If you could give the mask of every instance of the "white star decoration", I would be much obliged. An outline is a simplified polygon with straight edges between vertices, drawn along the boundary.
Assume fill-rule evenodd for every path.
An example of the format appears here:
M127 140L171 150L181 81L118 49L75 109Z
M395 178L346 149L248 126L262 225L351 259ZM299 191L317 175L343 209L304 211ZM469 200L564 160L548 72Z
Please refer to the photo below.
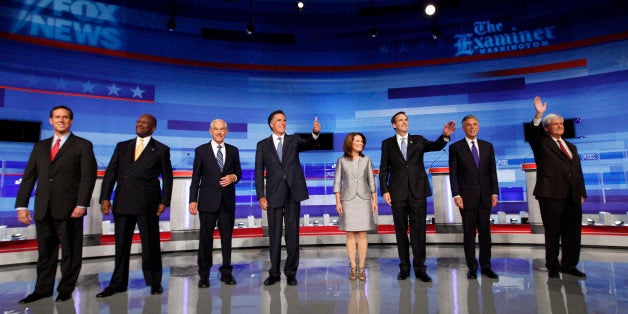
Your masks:
M93 94L94 93L93 89L97 86L93 84L89 81L88 80L85 84L81 84L83 87L83 93L89 93Z
M399 52L407 52L407 45L406 47L405 43L401 43L399 46Z
M380 53L381 54L388 53L389 51L388 52L389 47L385 44L383 44L383 45L379 47Z
M621 57L621 58L616 60L617 63L618 61L618 67L621 68L628 66L628 59L623 53Z
M130 89L133 93L133 98L137 97L141 99L143 98L142 95L142 94L146 91L139 88L139 85L137 85L135 89Z
M69 83L70 82L66 82L63 78L57 79L59 80L54 81L56 88L56 89L65 90L66 90L66 88Z
M119 96L119 90L121 90L121 88L117 87L114 82L112 85L107 87L109 90L109 91L108 95L112 95Z

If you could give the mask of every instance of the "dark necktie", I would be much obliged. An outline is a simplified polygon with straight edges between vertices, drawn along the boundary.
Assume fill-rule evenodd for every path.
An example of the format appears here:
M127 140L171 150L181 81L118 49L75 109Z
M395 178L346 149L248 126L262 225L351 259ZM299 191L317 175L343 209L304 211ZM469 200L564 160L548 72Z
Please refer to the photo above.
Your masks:
M221 150L222 146L220 145L218 145L217 148L218 148L217 155L217 162L220 170L222 173L223 169L224 163L222 151Z
M479 169L479 154L477 148L475 144L475 141L471 141L472 146L471 149L471 151L476 165Z
M54 159L60 148L60 144L61 138L57 138L57 139L50 152L50 160L54 160Z
M407 160L407 147L406 140L405 138L401 138L401 149L404 159Z
M557 140L557 142L561 151L570 159L572 159L572 158L566 149L563 145L561 140Z
M277 148L277 152L280 162L282 161L283 146L282 143L282 137L278 137L279 143L278 141Z

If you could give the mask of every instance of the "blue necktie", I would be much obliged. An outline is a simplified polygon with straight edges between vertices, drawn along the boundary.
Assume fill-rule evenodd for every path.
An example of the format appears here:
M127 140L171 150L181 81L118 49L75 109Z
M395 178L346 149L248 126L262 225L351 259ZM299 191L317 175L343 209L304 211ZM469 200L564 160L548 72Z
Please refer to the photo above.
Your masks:
M283 150L282 139L283 138L279 137L278 138L279 141L277 147L277 152L280 162L282 161L282 156Z
M223 170L224 163L223 156L223 155L221 151L222 146L220 145L218 145L217 148L218 148L217 155L217 161L219 168L222 173Z
M401 149L404 159L407 160L407 149L406 140L405 138L401 138Z
M476 165L479 169L479 154L476 146L474 141L471 141L472 146L471 149L472 154Z

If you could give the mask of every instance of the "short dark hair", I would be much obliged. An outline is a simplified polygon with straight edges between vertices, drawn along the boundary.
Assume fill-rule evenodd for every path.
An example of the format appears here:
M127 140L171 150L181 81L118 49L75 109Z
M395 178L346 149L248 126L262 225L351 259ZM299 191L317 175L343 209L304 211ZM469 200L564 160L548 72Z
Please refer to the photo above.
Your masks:
M151 120L151 125L156 127L157 125L157 120L153 115L149 114L144 114L142 115L148 116Z
M396 116L400 115L401 114L408 116L407 115L404 111L400 111L396 113L391 117L391 124L394 124L395 122Z
M461 124L464 124L465 121L469 119L475 119L479 124L479 119L475 116L471 114L469 115L467 115L462 119Z
M281 114L285 116L284 112L281 110L276 110L272 112L271 112L269 116L268 117L268 124L270 128L270 124L273 118L276 114Z
M358 135L362 137L363 141L363 151L366 145L366 137L361 133L357 132L353 132L348 134L345 138L343 145L343 150L344 152L343 157L347 159L351 159L352 155L351 156L352 148L352 143L354 139L354 137ZM363 152L359 152L359 154L362 158L364 156Z
M69 112L69 116L72 121L73 119L73 111L68 107L64 105L54 106L50 111L50 118L54 117L53 116L53 111L60 109L63 109L68 111Z

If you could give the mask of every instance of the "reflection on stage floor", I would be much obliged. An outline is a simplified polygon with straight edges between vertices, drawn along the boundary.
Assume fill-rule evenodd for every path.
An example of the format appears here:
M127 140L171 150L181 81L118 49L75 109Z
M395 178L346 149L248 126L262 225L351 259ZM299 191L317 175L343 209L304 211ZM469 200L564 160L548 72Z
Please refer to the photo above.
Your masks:
M33 290L35 278L34 264L2 267L0 274L0 309L5 313L176 313L451 313L624 313L628 307L628 257L624 249L583 248L579 268L589 276L584 281L567 274L561 274L561 279L549 279L543 264L544 251L542 246L493 246L493 268L500 277L496 281L480 275L477 280L467 280L462 245L428 245L427 269L434 282L425 284L411 276L408 280L397 281L398 264L396 247L392 245L371 245L368 252L366 282L350 281L348 277L349 268L345 248L341 246L314 246L302 247L297 287L287 286L284 276L279 284L267 288L262 285L269 266L268 252L265 248L239 249L233 251L234 274L238 285L230 286L220 282L217 268L221 263L219 251L214 251L215 265L212 269L209 288L197 289L196 252L164 253L164 294L156 296L151 295L143 280L139 255L132 258L129 291L106 298L98 299L94 296L108 285L113 267L113 258L85 259L77 287L70 301L55 303L54 296L26 305L16 304Z

